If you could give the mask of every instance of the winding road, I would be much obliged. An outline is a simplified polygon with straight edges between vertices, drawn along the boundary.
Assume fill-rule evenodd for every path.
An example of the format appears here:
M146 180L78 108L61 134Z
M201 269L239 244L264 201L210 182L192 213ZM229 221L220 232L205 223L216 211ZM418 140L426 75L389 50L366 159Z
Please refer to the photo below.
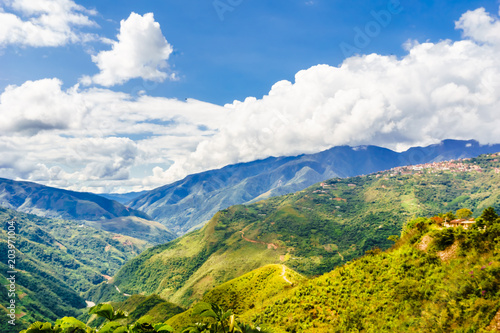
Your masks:
M267 245L267 248L270 249L272 249L271 248L275 250L278 249L278 246L273 243L265 243L265 242L248 239L248 238L244 236L245 229L241 230L240 232L242 236L242 240L243 239L248 242L254 243Z

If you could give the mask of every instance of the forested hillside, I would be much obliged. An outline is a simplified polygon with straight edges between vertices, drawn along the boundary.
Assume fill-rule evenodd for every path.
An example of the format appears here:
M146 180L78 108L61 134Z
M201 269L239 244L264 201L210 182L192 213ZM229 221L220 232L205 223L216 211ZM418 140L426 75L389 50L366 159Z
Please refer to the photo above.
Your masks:
M500 165L498 155L486 155L475 159L398 168L384 172L346 179L335 178L297 193L274 198L246 206L235 206L217 213L205 227L167 244L152 248L126 264L114 277L114 281L125 293L157 293L169 301L186 306L201 298L206 291L224 282L267 264L285 264L300 273L310 277L327 272L348 261L361 256L373 247L388 248L391 244L388 236L399 235L404 224L410 218L421 215L428 216L445 211L454 211L463 207L471 208L476 215L483 209L490 206L500 209Z
M379 332L482 332L500 329L500 246L500 219L486 221L486 227L477 226L467 230L460 227L446 229L436 223L439 219L418 218L407 225L402 238L393 249L386 252L372 251L363 258L356 260L320 277L311 280L275 298L267 305L241 315L259 324L267 324L275 328L277 332L347 332L356 331Z
M15 225L15 267L18 271L16 282L16 299L19 312L17 333L24 323L36 320L53 320L64 315L77 315L77 310L86 306L85 300L80 294L111 277L123 264L143 251L149 245L145 241L122 235L114 234L86 226L80 222L50 219L0 208L0 222L2 226L0 244L1 267L0 274L2 281L0 288L1 305L9 303L6 278L9 277L7 263L8 256L7 231L10 224ZM7 309L2 308L2 313Z
M108 305L99 305L91 309L90 315L81 318L84 323L68 317L57 322L58 327L77 327L93 333L98 326L101 331L140 332L277 332L427 332L482 332L497 331L500 327L500 218L490 206L467 229L461 226L448 228L444 226L451 213L443 214L429 218L418 217L405 224L401 236L390 237L396 243L386 252L374 248L361 257L318 277L306 279L283 265L272 265L263 267L220 285L204 295L203 300L184 312L174 315L179 309L157 296L134 296L124 302L114 304L116 311ZM30 333L41 327L42 323L34 323ZM471 211L457 210L457 215ZM161 303L163 311L158 312Z

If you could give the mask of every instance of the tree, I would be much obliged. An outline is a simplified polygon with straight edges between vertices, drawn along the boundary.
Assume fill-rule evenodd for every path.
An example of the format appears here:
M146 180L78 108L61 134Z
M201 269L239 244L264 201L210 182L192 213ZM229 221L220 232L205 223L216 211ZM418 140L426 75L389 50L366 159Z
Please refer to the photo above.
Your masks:
M472 215L472 211L470 209L466 208L462 208L456 211L456 216L460 219L467 219L471 217Z
M456 217L453 213L453 212L449 211L451 212L446 213L443 217L445 222L449 222L455 219L456 219Z
M97 330L86 325L73 317L65 317L56 321L54 326L48 322L36 322L30 325L27 329L19 333L172 333L173 329L170 325L163 323L152 324L152 318L149 316L145 316L136 321L133 325L123 325L116 321L114 321L128 317L123 311L115 311L111 305L107 304L99 304L91 308L90 313L104 318L108 321Z
M494 223L499 217L494 208L490 206L491 207L486 208L482 213L481 218L484 220L485 224L490 225Z
M119 319L126 318L127 316L122 310L114 311L113 307L109 304L99 304L94 306L90 309L89 314L95 314L100 317L102 317L110 321L115 321Z
M83 323L73 317L66 317L59 319L55 322L54 326L48 322L43 323L41 322L36 322L30 325L27 329L20 332L21 333L65 333L69 332L74 333L96 333L95 329L88 327Z

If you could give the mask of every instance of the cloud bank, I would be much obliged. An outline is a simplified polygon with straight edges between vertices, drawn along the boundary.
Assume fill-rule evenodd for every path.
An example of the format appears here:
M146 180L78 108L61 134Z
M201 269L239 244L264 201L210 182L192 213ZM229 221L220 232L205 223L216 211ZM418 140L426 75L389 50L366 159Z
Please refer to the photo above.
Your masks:
M407 54L400 58L375 54L350 57L339 66L317 65L297 73L294 82L278 81L265 96L259 99L252 97L222 107L193 100L182 101L146 96L135 97L106 89L73 87L63 91L59 79L47 79L8 87L0 96L0 176L27 179L71 189L101 191L134 190L158 186L180 179L187 174L266 157L316 152L337 145L373 144L401 150L410 146L431 144L447 138L462 139L474 138L483 143L497 143L500 136L500 57L499 19L481 8L463 14L455 26L463 32L463 38L457 41L445 40L436 43L409 41L405 44ZM144 23L145 29L155 29L153 17L131 17ZM107 83L119 82L122 78L110 72ZM168 49L166 42L159 37L154 47ZM110 52L115 52L116 46L126 42L120 37ZM152 60L156 67L161 57Z
M153 167L170 165L188 152L194 151L198 143L215 133L218 125L223 122L229 111L222 107L194 100L181 101L174 99L144 96L133 99L130 95L105 89L92 88L83 90L77 85L66 90L62 90L62 82L57 78L26 82L20 86L9 86L0 96L0 177L25 179L76 190L108 191L117 190L123 187L137 189L159 185L152 179L143 179L142 174L152 174ZM134 173L138 173L141 178L134 178Z
M95 15L95 11L86 9L85 7L78 5L71 0L1 0L0 5L0 47L8 45L13 45L37 47L54 47L83 41L95 38L90 34L82 33L79 29L83 27L92 27L98 25L88 17Z
M500 138L500 57L500 21L481 9L466 12L456 23L456 28L462 30L464 39L457 41L444 40L437 43L410 41L405 45L408 54L401 58L374 54L349 57L338 67L319 65L296 73L295 82L282 81L275 84L267 95L260 100L252 97L224 106L232 111L229 120L220 126L217 134L199 144L196 151L164 172L165 177L217 167L236 162L249 161L270 156L311 153L337 145L353 145L374 144L402 151L410 146L431 144L447 138L464 139L474 138L484 143L498 142Z

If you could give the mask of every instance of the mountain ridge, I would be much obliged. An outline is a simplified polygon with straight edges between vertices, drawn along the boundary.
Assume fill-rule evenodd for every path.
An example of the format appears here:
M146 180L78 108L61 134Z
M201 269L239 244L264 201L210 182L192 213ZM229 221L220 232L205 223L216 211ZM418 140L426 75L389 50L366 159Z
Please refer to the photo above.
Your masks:
M416 215L429 215L448 210L455 210L466 207L476 211L492 206L500 210L500 165L497 154L481 156L475 159L436 163L414 167L402 167L369 175L344 179L334 178L312 186L300 192L272 198L249 205L237 205L218 212L202 229L194 231L169 243L158 246L146 251L123 266L114 277L114 283L127 293L157 293L169 301L186 306L201 298L208 289L263 265L284 263L298 273L310 276L324 273L345 262L359 257L374 247L387 248L391 245L390 236L399 234L405 220Z
M143 211L173 231L180 235L199 227L218 211L232 205L249 203L275 196L299 191L315 183L334 177L351 177L389 169L394 167L453 159L475 157L481 154L500 151L500 144L490 145L482 145L475 141L445 140L440 143L424 147L413 147L400 153L384 148L370 145L357 147L339 146L314 154L283 157L270 157L260 160L226 166L220 169L190 175L181 180L154 189L132 200L127 204L132 208Z
M124 216L135 216L150 220L152 219L147 214L128 208L117 202L92 193L71 191L43 185L37 183L25 181L17 181L0 177L0 205L12 209L26 213L31 213L50 218L58 218L82 220L98 220L104 218L114 218Z
M0 177L0 206L21 212L49 218L58 218L68 220L77 220L86 225L106 231L142 239L152 244L159 244L170 241L176 237L167 227L154 221L145 213L127 207L117 202L92 193L70 191L46 186L32 182L16 181Z

